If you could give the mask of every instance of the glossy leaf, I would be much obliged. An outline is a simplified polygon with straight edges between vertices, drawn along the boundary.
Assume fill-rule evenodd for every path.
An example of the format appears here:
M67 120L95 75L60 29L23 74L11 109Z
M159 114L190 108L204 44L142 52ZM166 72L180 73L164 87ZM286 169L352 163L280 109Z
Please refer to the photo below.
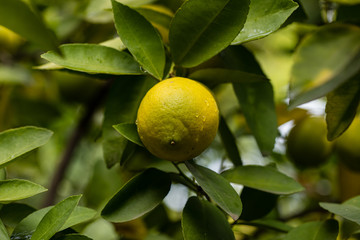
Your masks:
M8 234L7 230L3 223L1 219L0 220L0 239L5 240L10 240L10 238Z
M271 153L275 143L275 139L277 135L277 119L274 100L274 94L272 86L269 81L262 81L264 82L242 83L233 83L233 87L237 98L241 106L242 111L246 119L246 121L253 134L260 149L263 155L268 155Z
M247 166L239 166L233 169L228 170L222 173L221 175L231 182L249 187L263 191L276 194L290 194L298 192L305 190L300 184L293 179L275 169L275 168L268 166L245 165Z
M334 214L338 215L344 218L357 223L358 224L360 224L360 196L356 196L348 200L341 204L321 202L320 205L323 208Z
M185 164L196 180L202 188L215 203L227 213L235 220L239 218L242 210L242 205L241 200L239 196L234 189L226 179L220 175L213 171L205 167L196 164L192 161L186 161Z
M355 117L360 100L360 74L359 76L348 81L327 95L326 112L326 119L328 132L327 136L329 140L333 140L339 136L348 128Z
M284 240L305 240L303 239L312 240L336 240L338 235L339 230L339 226L337 221L333 219L330 219L323 222L310 222L303 224L296 228L295 228L288 233L283 239Z
M185 67L192 67L198 65L214 56L229 45L238 34L243 27L249 10L249 0L210 0L206 1L190 0L184 2L175 15L171 24L169 35L171 54L176 64Z
M291 74L290 89L290 109L299 105L318 98L324 96L338 87L343 83L351 78L354 74L358 72L360 68L360 28L355 26L342 24L333 24L322 27L317 31L309 35L302 41L297 50L294 57L294 63Z
M152 210L163 200L170 190L171 182L170 177L165 173L156 169L150 168L133 178L122 187L112 198L106 205L102 211L102 216L107 220L113 222L126 222L137 218Z
M6 180L0 181L0 203L6 203L23 199L36 195L45 191L47 191L48 190L40 185L34 183L27 180L15 179L8 179L10 180Z
M39 47L44 50L49 50L56 49L57 45L57 40L54 33L49 30L39 16L36 15L24 1L18 0L0 0L0 24L13 31L17 33L26 39L34 43Z
M40 222L44 217L54 206L49 207L43 208L30 214L23 219L21 221L16 227L13 232L13 236L20 235L30 235L33 233ZM58 231L61 231L76 225L90 220L94 218L97 213L95 210L88 208L84 207L76 206L72 213Z
M48 142L53 133L52 131L42 128L29 126L27 127L23 127L7 130L0 133L0 167L4 166L19 156L23 154L41 146Z
M81 197L81 194L76 196L71 196L57 204L46 213L37 226L35 231L32 235L31 240L47 240L51 238L57 231L59 231L64 224L66 222L77 205Z
M132 142L140 146L143 146L137 131L137 127L135 123L122 123L113 126L116 131L118 132L127 139Z
M188 199L182 214L182 221L183 235L185 240L197 240L201 239L212 240L224 239L228 240L235 239L234 234L224 214L215 206L209 202L204 200L200 200L196 197L192 197Z
M236 139L229 128L224 117L220 117L219 129L219 133L225 149L228 156L231 161L235 166L239 166L243 164L241 159L239 150L237 146Z
M122 159L125 149L128 144L128 140L117 132L113 127L114 125L122 123L135 123L138 108L143 97L149 89L153 86L155 82L153 79L142 76L137 76L135 77L128 77L114 81L109 93L106 103L103 124L103 131L102 135L103 139L102 143L104 158L108 167L112 167Z
M240 196L243 206L243 210L241 214L240 219L244 220L249 221L257 219L264 217L268 214L274 209L277 204L278 195L263 191L247 187L244 187L241 191ZM266 201L263 200L266 199Z
M239 34L234 40L231 44L239 44L264 37L279 29L289 16L298 8L298 4L290 0L265 0L250 0L250 8L244 27Z
M209 69L202 69L190 74L189 78L203 82L212 83L252 83L263 82L267 80L268 80L265 76L246 72L238 70L218 68L213 68Z
M113 11L114 15L116 29L123 43L145 70L158 79L162 79L165 66L165 52L160 35L158 33L150 23L139 13L133 9L116 1L112 0Z
M124 52L121 52L113 48L95 44L65 44L60 46L61 55L55 52L51 51L41 55L41 57L51 62L69 69L93 74L97 73L119 75L138 75L143 74L137 62L128 54Z

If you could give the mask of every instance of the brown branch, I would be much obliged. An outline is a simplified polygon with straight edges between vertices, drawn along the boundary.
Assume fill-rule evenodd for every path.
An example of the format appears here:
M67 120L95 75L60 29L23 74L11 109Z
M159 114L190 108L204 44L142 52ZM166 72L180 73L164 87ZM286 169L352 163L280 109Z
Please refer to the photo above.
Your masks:
M53 205L57 194L58 189L60 185L71 162L74 151L78 145L80 141L87 131L93 116L102 101L107 94L111 82L109 81L106 85L102 87L94 97L88 103L84 114L78 123L71 136L66 146L66 148L62 156L59 164L51 182L47 196L43 204L44 208L46 206Z

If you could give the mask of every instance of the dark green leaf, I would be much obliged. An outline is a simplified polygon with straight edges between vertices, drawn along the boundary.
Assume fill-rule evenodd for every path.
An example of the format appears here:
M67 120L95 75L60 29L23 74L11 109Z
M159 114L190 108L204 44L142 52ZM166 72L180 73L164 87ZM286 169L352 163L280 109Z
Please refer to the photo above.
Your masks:
M295 228L288 233L283 240L302 240L306 239L307 240L336 240L338 235L339 227L338 223L335 219L330 219L323 222L310 222L303 224L296 228Z
M31 240L47 240L51 238L57 231L59 231L64 224L68 219L78 203L82 195L78 195L76 196L71 196L57 204L47 212L41 220L31 238Z
M233 87L238 100L240 104L247 123L252 132L263 155L269 155L274 147L275 141L277 134L277 120L275 108L273 88L269 81L261 81L263 82L241 83L233 83Z
M360 75L348 81L327 95L326 112L326 119L328 132L327 136L330 141L333 140L342 134L350 125L354 118L356 114L360 99Z
M277 203L278 195L247 187L244 187L241 192L240 196L243 206L243 210L241 214L240 219L244 220L249 221L261 218L266 216L275 207Z
M3 205L0 211L0 217L3 221L4 224L9 227L14 228L17 226L20 221L30 214L36 210L28 205L20 203L10 203L8 204Z
M320 205L323 208L329 211L330 212L340 216L344 218L357 223L358 224L360 224L360 196L356 196L348 200L341 204L321 202Z
M143 145L137 132L137 127L135 123L122 123L113 126L115 130L121 134L124 137L130 141L140 146L144 146Z
M190 172L192 173L196 180L202 188L216 204L232 217L234 220L238 219L241 213L242 209L242 205L241 200L239 196L229 182L225 178L213 171L205 167L196 164L192 161L186 161L185 163Z
M34 127L28 126L30 127L23 127L7 130L0 133L0 167L4 166L19 156L43 145L49 140L53 133L52 131L42 128Z
M293 179L280 172L274 168L269 166L263 166L247 165L245 166L239 166L233 169L228 170L222 173L223 176L231 182L239 184L256 189L267 192L277 194L290 194L305 190L298 182Z
M60 46L61 55L55 52L51 51L41 55L41 57L56 64L72 70L84 72L93 74L97 73L119 75L137 75L144 74L141 70L137 62L128 54L109 47L95 44L65 44Z
M117 132L112 126L121 123L129 123L131 122L135 123L138 107L143 97L150 88L154 85L155 81L151 77L137 76L135 77L128 77L114 81L109 93L108 98L106 102L103 125L103 135L102 133L103 141L103 152L105 161L108 167L112 167L121 160L128 143L128 140Z
M3 223L1 219L0 220L0 239L5 240L10 240L10 238L8 234L7 230Z
M92 240L92 239L86 236L78 234L67 234L69 235L65 235L58 238L55 239L57 240Z
M212 68L210 69L202 69L195 72L190 75L189 78L203 82L212 83L219 83L217 84L224 83L260 83L268 80L267 78L261 75L246 72L237 70L217 68Z
M225 216L217 207L210 203L204 200L200 200L196 197L192 197L188 199L188 200L183 211L182 216L182 221L183 235L185 240L201 240L199 239L214 240L224 239L228 240L235 239L234 234Z
M160 35L158 33L154 28L141 14L127 6L113 0L112 1L113 10L116 29L122 41L128 49L145 70L158 79L162 79L165 66L165 52Z
M242 164L242 162L235 138L228 126L225 119L221 115L219 126L219 133L226 151L229 158L235 166L243 165Z
M309 35L302 41L297 50L294 57L294 63L291 74L290 89L290 109L299 105L318 98L324 96L335 89L350 78L360 70L360 28L355 26L342 24L331 24L323 27L317 31Z
M24 3L24 1L18 0L0 0L0 24L8 28L17 33L26 39L33 42L39 47L44 50L49 50L56 49L57 45L57 41L54 33L49 30L45 25L41 19L34 12L30 10L29 6Z
M238 34L243 27L249 10L249 0L209 0L207 1L187 0L176 13L171 24L170 29L169 36L171 52L174 60L176 64L186 67L193 67L209 59L214 56L229 45Z
M168 193L170 189L171 183L170 177L165 173L156 169L151 168L133 178L120 189L106 205L102 211L102 216L107 220L113 222L126 222L137 218L152 210L161 202Z
M0 203L6 203L23 199L36 195L45 191L47 191L47 189L39 185L34 183L27 180L15 179L8 179L10 180L6 180L0 181Z
M239 44L264 37L270 34L280 28L280 27L293 12L298 8L298 4L290 0L265 1L259 0L250 0L250 9L244 27L239 34L234 40L232 44Z

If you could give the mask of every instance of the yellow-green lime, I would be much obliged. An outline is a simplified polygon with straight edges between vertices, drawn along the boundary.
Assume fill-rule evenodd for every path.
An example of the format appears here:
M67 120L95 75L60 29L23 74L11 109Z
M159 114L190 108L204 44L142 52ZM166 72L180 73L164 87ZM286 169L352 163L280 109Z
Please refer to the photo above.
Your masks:
M197 156L205 150L211 143L216 135L219 123L219 112L218 107L213 95L207 87L200 83L190 79L178 77L174 77L161 81L149 90L143 99L139 107L136 121L138 133L143 144L152 154L162 159L178 162L189 160Z

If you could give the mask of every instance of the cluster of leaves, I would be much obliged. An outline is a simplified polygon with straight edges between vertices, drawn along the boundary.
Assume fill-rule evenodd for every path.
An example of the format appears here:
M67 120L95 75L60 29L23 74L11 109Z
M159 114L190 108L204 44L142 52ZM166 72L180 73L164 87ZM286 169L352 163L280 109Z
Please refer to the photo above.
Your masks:
M31 105L32 95L42 95L41 89L35 94L26 92L28 82L33 76L24 65L37 65L35 73L56 78L56 73L71 74L86 82L74 91L77 96L92 91L92 79L101 79L95 84L92 99L80 100L87 108L76 129L59 171L49 192L56 192L57 182L63 180L61 174L72 150L100 107L101 123L92 125L95 133L101 132L101 150L108 170L95 172L85 194L86 202L98 210L78 206L81 195L73 195L50 207L36 209L21 203L13 203L46 191L44 187L26 180L8 178L5 167L49 141L53 131L32 126L20 127L33 122L22 119L24 112L20 111L7 121L0 119L0 128L14 128L0 133L0 201L2 207L0 214L0 239L91 239L82 233L88 221L105 220L124 239L272 239L337 239L339 232L343 239L355 234L359 227L345 228L347 221L360 225L360 197L355 197L340 204L322 200L316 209L321 217L294 226L284 217L280 217L278 202L282 199L307 190L300 183L279 170L282 154L275 154L274 147L280 124L297 118L298 105L326 96L326 116L329 140L334 140L347 129L355 117L360 99L360 20L357 14L360 4L357 0L322 1L313 6L309 1L275 0L222 0L154 1L150 0L116 1L95 0L74 2L68 1L57 4L39 0L32 4L17 0L0 0L0 24L30 41L13 51L10 46L0 56L4 63L0 65L1 117L10 112L6 107L19 99L25 103L23 109L41 106L39 115L53 108L52 104L42 104L52 98L39 99ZM143 96L156 82L174 76L184 76L202 82L212 88L222 106L221 91L223 86L229 86L239 106L235 112L222 109L218 138L215 143L222 143L217 149L229 163L227 170L215 171L200 164L202 157L179 164L173 164L156 158L144 149L137 134L135 123L137 109ZM296 110L282 112L275 97L273 84L254 55L257 41L271 37L274 32L286 26L297 26L297 39L292 54L293 63L289 84L289 109ZM178 182L187 187L189 193L179 219L172 221L164 210L164 199ZM238 138L244 135L253 136L261 156L273 159L272 164L267 165L245 164L238 148ZM36 119L39 126L50 128L60 135L64 128L57 120L66 104L62 102L51 114ZM110 171L119 166L124 184L112 182ZM233 119L240 116L246 124L240 128ZM139 233L142 228L155 228L152 234ZM120 190L104 190L107 185L121 186ZM13 91L13 84L22 85L25 90ZM244 226L255 226L248 235ZM237 184L242 186L240 193L234 189ZM39 60L39 50L46 51ZM270 231L270 235L263 234L263 229ZM129 226L136 229L127 233ZM339 218L344 224L339 228Z

